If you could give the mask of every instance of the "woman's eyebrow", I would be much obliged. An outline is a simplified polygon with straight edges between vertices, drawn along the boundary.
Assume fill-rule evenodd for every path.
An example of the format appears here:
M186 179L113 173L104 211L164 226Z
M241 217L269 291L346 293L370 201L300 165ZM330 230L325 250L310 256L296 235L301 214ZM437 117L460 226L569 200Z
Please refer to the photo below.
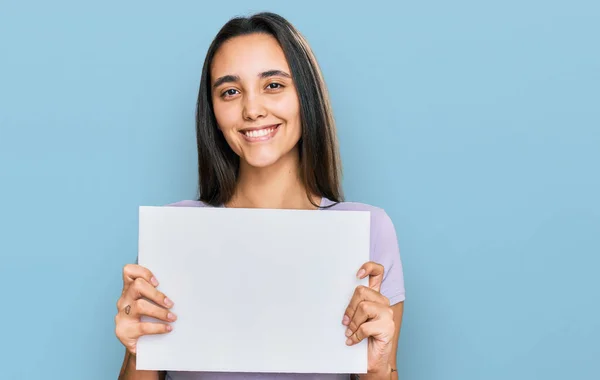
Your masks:
M289 78L291 78L291 76L287 73L281 70L269 70L259 74L259 77L264 79L265 78L271 77L274 76L281 76Z
M240 81L240 77L236 75L224 75L226 76L219 77L215 82L213 86L213 89L225 83L236 82Z
M240 81L240 77L236 75L226 75L218 78L214 83L213 88L216 88L221 85L225 83L234 83ZM261 78L267 78L275 76L280 76L284 77L291 78L290 74L287 73L281 70L277 70L270 70L257 74Z

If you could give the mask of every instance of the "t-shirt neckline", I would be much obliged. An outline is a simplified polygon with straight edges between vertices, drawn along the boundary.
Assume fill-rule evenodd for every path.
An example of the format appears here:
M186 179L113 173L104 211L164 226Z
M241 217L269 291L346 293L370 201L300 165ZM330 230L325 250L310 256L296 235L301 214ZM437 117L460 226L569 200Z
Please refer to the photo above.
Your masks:
M316 209L318 210L320 210L324 207L329 204L329 200L326 197L322 196L321 199L319 206L320 207ZM223 208L228 208L228 207L224 205L226 204L222 204L218 207Z

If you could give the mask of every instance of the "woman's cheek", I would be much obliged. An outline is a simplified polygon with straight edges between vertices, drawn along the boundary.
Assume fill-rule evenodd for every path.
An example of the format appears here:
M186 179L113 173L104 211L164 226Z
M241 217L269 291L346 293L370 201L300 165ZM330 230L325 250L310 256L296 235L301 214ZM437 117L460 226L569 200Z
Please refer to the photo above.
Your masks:
M229 105L222 103L218 103L214 105L215 117L218 125L221 130L225 132L227 130L231 129L235 124L236 117L235 113L236 111L233 105Z

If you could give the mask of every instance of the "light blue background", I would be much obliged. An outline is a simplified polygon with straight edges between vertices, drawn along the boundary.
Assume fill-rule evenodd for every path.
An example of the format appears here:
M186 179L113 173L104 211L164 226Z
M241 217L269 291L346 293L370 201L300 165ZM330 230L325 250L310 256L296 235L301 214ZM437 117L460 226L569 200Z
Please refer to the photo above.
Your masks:
M121 289L121 266L136 259L138 205L163 204L195 196L196 179L194 110L201 67L207 47L217 30L231 16L259 10L279 11L302 31L314 48L330 88L341 139L347 198L385 207L396 225L405 267L407 302L399 352L399 373L406 380L537 379L600 379L600 306L598 268L600 264L600 7L596 1L487 1L455 1L338 3L321 1L282 2L253 1L210 2L191 1L163 2L3 1L0 6L0 284L3 295L0 310L2 379L115 379L124 352L114 335L115 304Z

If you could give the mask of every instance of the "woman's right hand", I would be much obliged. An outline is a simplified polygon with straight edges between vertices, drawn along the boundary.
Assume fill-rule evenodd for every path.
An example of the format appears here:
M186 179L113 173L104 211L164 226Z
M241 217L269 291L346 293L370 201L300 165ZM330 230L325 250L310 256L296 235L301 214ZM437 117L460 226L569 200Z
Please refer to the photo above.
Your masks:
M169 333L173 328L168 322L176 321L176 316L168 310L173 306L173 302L162 293L156 289L158 282L147 268L133 264L128 264L123 269L123 292L117 303L117 313L115 319L115 334L128 351L135 355L138 338L143 335ZM141 316L146 316L167 322L141 322Z

